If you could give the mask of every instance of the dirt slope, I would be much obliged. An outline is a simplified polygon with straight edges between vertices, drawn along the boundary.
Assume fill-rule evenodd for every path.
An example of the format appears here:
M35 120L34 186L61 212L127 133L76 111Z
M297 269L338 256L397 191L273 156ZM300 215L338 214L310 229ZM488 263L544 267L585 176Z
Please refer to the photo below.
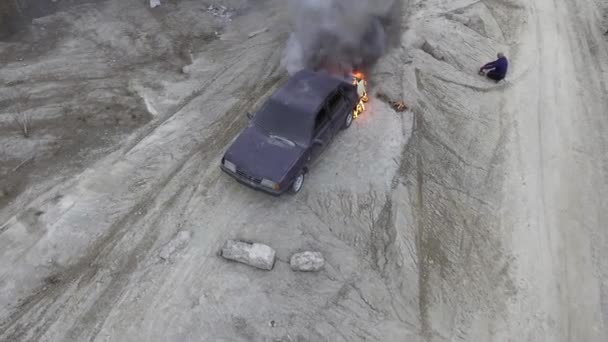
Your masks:
M371 81L373 92L407 100L413 111L398 113L373 96L368 111L340 135L309 174L302 193L277 199L249 190L220 173L218 164L222 151L246 121L245 113L260 104L286 77L278 62L289 29L284 1L229 1L226 17L199 1L165 1L159 10L147 10L140 1L112 0L64 10L36 21L29 33L0 44L0 55L10 57L0 71L1 88L2 174L24 183L6 192L0 214L0 341L80 341L84 340L163 341L601 341L608 339L608 234L606 227L608 173L607 112L608 53L600 7L591 1L439 1L409 1L402 44L377 66ZM228 237L259 241L275 247L279 260L271 273L220 260L215 254ZM309 249L323 251L329 264L316 274L294 274L287 263L290 253ZM513 63L507 81L496 85L476 75L477 67L503 50ZM26 110L34 119L32 135L26 140L13 125L10 114ZM159 258L160 250L184 229L193 234L167 258ZM81 149L79 163L66 164L75 154L49 144L66 137ZM251 39L247 35L264 27L270 30ZM106 111L99 108L116 102L122 107ZM109 138L85 140L105 131ZM66 118L77 122L61 130ZM63 111L66 100L74 110Z
M428 20L422 17L424 37L436 48L430 52L448 62L454 68L444 68L444 63L432 61L432 66L413 67L417 78L416 88L421 94L407 166L410 183L417 188L416 197L419 245L428 247L422 254L427 263L421 263L420 296L422 327L435 340L458 338L469 341L491 340L600 341L606 338L606 237L605 221L606 203L602 198L606 191L606 141L602 134L606 128L606 45L596 20L600 12L590 4L581 2L568 6L551 1L540 1L533 4L483 1L464 8L450 8L447 17ZM501 50L511 57L512 67L506 83L499 85L484 84L453 70L474 72L480 57ZM472 31L458 30L462 23Z

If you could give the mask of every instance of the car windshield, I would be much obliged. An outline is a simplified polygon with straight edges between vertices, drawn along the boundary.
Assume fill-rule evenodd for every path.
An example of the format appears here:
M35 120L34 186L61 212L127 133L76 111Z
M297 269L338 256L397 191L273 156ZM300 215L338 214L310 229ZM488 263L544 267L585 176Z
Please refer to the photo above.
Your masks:
M254 117L253 122L270 136L278 136L289 140L299 145L307 146L312 136L312 126L309 115L302 113L296 111L275 100L270 99Z

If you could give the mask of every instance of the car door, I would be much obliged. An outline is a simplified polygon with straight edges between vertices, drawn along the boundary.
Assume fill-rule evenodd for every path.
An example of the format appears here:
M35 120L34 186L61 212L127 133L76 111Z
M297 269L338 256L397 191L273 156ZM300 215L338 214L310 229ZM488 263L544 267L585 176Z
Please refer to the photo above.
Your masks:
M348 112L352 110L349 105L347 100L344 96L341 91L337 91L329 97L327 104L327 109L330 114L332 122L332 128L335 134L342 128Z
M334 134L333 124L332 119L327 109L327 106L323 106L316 116L315 121L315 126L313 132L313 142L312 142L310 158L312 160L316 159L329 144Z

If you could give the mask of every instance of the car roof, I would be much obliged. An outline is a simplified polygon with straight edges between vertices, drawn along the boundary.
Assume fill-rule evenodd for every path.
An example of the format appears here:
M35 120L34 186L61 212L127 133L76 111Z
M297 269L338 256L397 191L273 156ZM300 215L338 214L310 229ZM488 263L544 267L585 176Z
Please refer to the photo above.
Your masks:
M315 116L327 97L340 85L347 82L326 74L309 70L301 70L295 74L270 97L270 101L276 102L292 110L297 111L299 115L310 115Z

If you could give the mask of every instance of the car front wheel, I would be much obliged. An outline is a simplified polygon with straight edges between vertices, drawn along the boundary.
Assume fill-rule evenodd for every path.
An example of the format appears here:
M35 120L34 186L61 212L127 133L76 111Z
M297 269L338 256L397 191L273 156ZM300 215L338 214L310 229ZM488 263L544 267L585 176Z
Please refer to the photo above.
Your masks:
M301 172L295 179L290 188L291 193L298 193L302 188L304 183L304 179L305 177L303 172Z

